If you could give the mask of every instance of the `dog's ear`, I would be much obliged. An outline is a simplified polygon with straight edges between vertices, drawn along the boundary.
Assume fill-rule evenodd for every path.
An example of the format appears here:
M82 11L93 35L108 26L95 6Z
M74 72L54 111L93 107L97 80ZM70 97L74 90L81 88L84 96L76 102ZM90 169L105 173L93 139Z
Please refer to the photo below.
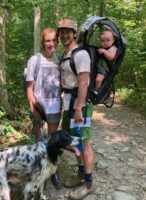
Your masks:
M58 155L61 155L62 154L60 148L60 143L61 141L60 137L61 133L60 132L62 131L58 131L52 134L50 139L47 144L47 152L49 159L53 162L51 163L56 164L57 162Z
M59 154L59 150L56 146L55 148L55 145L50 145L50 143L48 143L47 146L47 154L50 161L54 164L58 163L57 162L58 154Z

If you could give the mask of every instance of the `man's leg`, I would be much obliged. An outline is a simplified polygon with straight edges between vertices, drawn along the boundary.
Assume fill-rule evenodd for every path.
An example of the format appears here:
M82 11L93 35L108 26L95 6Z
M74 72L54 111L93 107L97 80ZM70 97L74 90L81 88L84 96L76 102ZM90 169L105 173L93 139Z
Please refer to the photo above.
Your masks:
M94 158L92 149L91 145L91 141L86 139L84 141L85 149L83 153L83 160L85 173L92 173L93 169L93 162Z
M93 189L92 184L92 180L93 164L93 160L94 158L92 149L91 144L91 140L92 134L91 127L82 127L81 130L82 133L84 138L84 148L85 146L84 152L80 155L82 155L82 159L84 170L84 182L79 188L74 191L70 193L69 198L72 199L81 199L90 193L91 193L92 189ZM84 116L91 117L93 112L93 106L92 104L88 104L86 108L83 109L83 112ZM80 182L81 184L81 181Z
M92 192L93 188L92 178L93 164L93 152L91 147L90 140L85 140L84 143L85 145L85 149L82 155L84 167L84 185L83 183L80 187L73 191L69 194L69 198L72 199L76 200L81 199Z
M84 169L82 156L77 156L79 157L76 157L78 165L78 172L77 176L73 177L71 177L67 178L64 182L64 186L67 187L74 187L81 184L84 180ZM69 113L68 111L64 111L62 119L62 130L66 131L67 132L71 135L73 134L73 132L70 128L70 122Z
M90 126L89 128L84 127L80 129L84 137L84 138L88 138L86 139L84 139L85 150L84 153L80 154L83 156L77 156L78 168L78 172L77 176L76 176L72 178L67 179L64 184L67 187L74 187L78 185L80 185L86 180L90 178L90 172L92 172L93 158L93 154L90 142L91 135L92 136L91 130ZM83 110L84 116L91 117L93 112L93 106L92 104L88 104L87 106L87 110L85 107ZM63 128L64 126L66 129L65 125L68 125L68 129L70 125L66 124L68 120L66 115L64 118ZM70 128L70 132L72 133L72 131ZM88 175L85 175L86 174ZM91 175L92 177L92 174Z
M70 188L80 185L84 182L84 167L83 160L82 156L77 156L79 157L76 157L78 165L78 172L76 176L68 178L64 181L64 186Z

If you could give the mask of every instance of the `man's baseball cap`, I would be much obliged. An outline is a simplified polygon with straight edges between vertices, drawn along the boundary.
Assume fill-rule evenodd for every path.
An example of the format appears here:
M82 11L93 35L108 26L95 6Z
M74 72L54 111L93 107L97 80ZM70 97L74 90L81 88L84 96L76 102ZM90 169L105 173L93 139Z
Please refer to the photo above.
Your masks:
M58 30L62 28L67 28L72 29L77 32L77 23L74 21L69 19L66 19L59 21Z

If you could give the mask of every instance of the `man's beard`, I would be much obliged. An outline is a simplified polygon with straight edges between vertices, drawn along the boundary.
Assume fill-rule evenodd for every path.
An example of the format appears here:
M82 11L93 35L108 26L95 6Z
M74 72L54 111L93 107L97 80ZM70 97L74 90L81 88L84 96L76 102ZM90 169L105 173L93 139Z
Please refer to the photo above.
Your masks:
M64 44L63 43L64 47L65 47L69 46L74 40L74 38L70 39L72 40L67 40L70 42L68 42Z

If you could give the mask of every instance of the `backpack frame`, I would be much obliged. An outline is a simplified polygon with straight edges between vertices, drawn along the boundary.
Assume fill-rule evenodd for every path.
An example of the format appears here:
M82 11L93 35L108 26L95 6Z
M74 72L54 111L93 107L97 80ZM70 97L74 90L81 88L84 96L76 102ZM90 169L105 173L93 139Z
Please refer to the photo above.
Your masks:
M123 60L125 53L126 47L126 43L125 39L121 33L120 33L119 29L115 23L113 21L106 17L93 16L86 20L84 24L82 25L81 30L79 34L77 43L79 44L79 47L73 50L70 58L64 58L62 62L66 60L70 59L70 66L75 75L77 75L76 69L75 66L75 56L78 51L82 50L86 50L90 56L91 62L90 85L89 83L88 91L87 100L92 102L94 104L92 105L103 104L110 109L114 103L115 90L114 83L114 78L118 72L120 66ZM95 88L95 81L97 73L97 68L96 64L98 59L101 55L98 54L97 50L99 47L94 45L90 45L90 40L95 31L98 26L101 30L104 29L111 29L115 37L115 41L114 44L117 48L117 51L116 56L112 64L109 68L109 71L105 77L100 88L97 91ZM109 64L107 60L107 65Z

